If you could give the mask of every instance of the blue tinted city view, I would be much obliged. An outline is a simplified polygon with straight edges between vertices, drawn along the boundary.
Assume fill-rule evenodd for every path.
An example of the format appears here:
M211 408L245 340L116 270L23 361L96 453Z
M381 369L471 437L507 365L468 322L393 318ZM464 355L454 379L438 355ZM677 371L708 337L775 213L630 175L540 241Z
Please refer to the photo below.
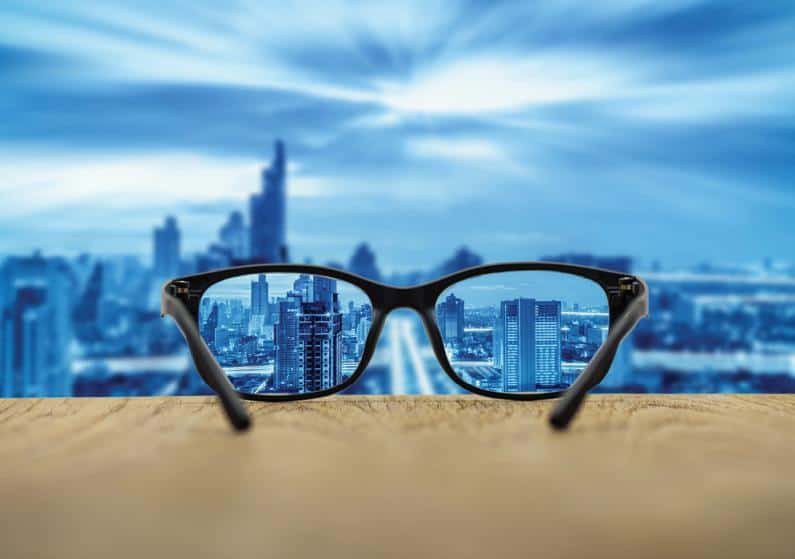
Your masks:
M273 161L262 170L260 189L250 196L247 210L233 209L218 230L216 240L198 253L185 250L183 226L173 216L151 229L149 262L134 254L100 255L86 252L75 256L33 254L6 257L0 266L0 396L113 396L210 394L194 368L184 341L173 323L159 316L159 289L170 278L238 264L289 260L288 237L285 230L287 154L279 142ZM599 267L641 275L650 287L650 314L623 343L606 378L595 390L619 392L795 392L795 267L784 261L767 260L742 266L707 264L685 267L670 267L625 256L602 256L584 253L533 254L536 259ZM441 297L437 311L451 361L467 383L491 390L540 391L568 385L593 354L605 333L604 295L586 280L556 277L526 289L518 279L458 284ZM314 290L314 279L268 274L264 280L249 277L213 286L202 304L200 329L235 385L244 390L278 393L320 389L344 381L360 356L367 302L362 294L337 281L337 308L314 300L324 289ZM390 316L365 374L346 392L360 394L405 393L461 393L440 367L417 319L400 311ZM465 246L432 268L383 272L373 249L365 242L354 246L349 260L324 264L396 286L414 285L485 262L483 258ZM278 343L280 329L301 316L329 346L329 363L318 381L304 382L297 369L299 333L291 349L288 332L283 350ZM537 315L540 319L517 330L516 339L500 338L499 328L511 323L512 315ZM519 342L535 339L552 360L526 365L536 355ZM503 379L506 352L517 351L514 380ZM283 356L285 375L276 374ZM282 311L290 319L280 323ZM304 286L312 284L311 298Z
M562 390L571 385L606 339L609 323L608 301L604 290L593 281L564 273L537 271L527 271L486 275L466 280L451 287L442 295L436 309L437 320L450 364L462 380L481 389L496 392L538 392Z
M341 384L348 380L358 367L372 322L372 308L366 295L358 288L346 282L318 275L278 273L238 276L210 286L200 301L199 322L201 334L235 388L243 393L306 393L323 391Z

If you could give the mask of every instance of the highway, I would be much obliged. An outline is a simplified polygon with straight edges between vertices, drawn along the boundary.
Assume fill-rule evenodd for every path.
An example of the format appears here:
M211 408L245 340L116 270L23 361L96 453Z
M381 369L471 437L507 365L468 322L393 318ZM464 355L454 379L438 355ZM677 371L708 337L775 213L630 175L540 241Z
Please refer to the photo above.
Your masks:
M349 392L358 393L425 394L443 394L463 392L447 375L438 364L420 319L408 311L396 311L388 317L378 346L369 366L357 383L362 386L355 387Z

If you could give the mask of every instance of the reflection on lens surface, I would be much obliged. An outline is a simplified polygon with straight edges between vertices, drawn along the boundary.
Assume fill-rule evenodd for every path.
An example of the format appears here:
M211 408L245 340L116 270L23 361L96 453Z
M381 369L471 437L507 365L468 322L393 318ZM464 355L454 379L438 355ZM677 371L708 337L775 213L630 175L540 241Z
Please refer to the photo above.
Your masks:
M365 293L351 284L324 276L303 274L273 273L246 275L222 281L210 287L202 297L199 310L200 333L236 389L245 393L300 393L317 392L338 386L348 380L358 367L372 320L372 308Z
M465 280L448 288L437 301L436 316L448 359L457 375L467 383L488 391L519 393L563 390L572 384L605 340L609 324L608 301L604 290L596 283L588 279L558 272L528 271L491 274Z

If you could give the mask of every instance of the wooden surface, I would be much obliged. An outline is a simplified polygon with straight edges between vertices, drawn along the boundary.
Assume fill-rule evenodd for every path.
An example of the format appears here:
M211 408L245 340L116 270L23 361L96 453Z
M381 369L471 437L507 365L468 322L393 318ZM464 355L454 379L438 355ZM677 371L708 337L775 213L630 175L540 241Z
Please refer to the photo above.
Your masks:
M552 432L545 422L552 402L516 403L468 397L338 397L310 402L249 404L256 425L241 436L231 433L213 398L0 400L0 557L396 557L795 557L795 396L615 396L592 396L569 433Z

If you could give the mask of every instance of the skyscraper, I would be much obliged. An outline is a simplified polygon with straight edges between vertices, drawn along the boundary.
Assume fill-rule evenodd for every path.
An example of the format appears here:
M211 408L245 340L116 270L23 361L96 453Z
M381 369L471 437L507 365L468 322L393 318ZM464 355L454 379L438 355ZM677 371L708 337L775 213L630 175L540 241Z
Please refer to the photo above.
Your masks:
M561 381L560 342L560 318L561 306L559 301L537 301L533 299L520 298L501 302L494 330L494 365L502 370L502 390L508 392L531 392L541 388L549 388L559 386Z
M256 280L251 282L250 298L251 300L251 315L261 317L265 324L270 324L269 288L266 275L261 273Z
M5 362L4 395L12 397L40 396L44 394L40 376L46 374L46 360L49 328L48 322L47 291L45 287L29 285L20 287L15 290L13 303L3 314L2 326L4 343L3 352Z
M536 384L541 387L558 387L561 382L561 339L560 335L561 319L561 301L535 301L535 370Z
M162 227L155 227L153 235L153 269L155 277L159 279L167 279L179 275L180 263L180 249L181 235L176 220L173 216L169 216Z
M437 318L441 334L443 339L446 344L458 342L463 338L464 332L464 301L451 293L437 307Z
M69 295L75 288L74 278L64 260L47 258L36 254L32 257L8 258L0 271L0 396L71 396L72 381L68 365L69 359L69 347L72 335L71 305Z
M102 334L100 326L100 305L102 298L104 282L104 268L101 262L96 262L91 274L73 312L74 327L77 338L82 342L94 342L100 339Z
M290 291L286 297L279 300L278 322L273 326L274 330L275 361L274 368L274 389L278 392L296 392L299 388L297 373L298 349L298 316L301 304L301 295Z
M216 330L219 324L219 307L217 303L213 303L209 314L201 327L201 333L206 343L212 347L214 346L215 336Z
M315 302L322 303L329 312L339 312L339 306L336 289L336 280L322 276L313 276L313 295L311 299L306 299L305 302Z
M342 383L342 314L329 309L326 301L302 303L299 316L298 361L298 370L299 392L315 392L328 389Z
M240 261L247 261L250 257L250 253L249 249L250 241L250 233L244 222L242 213L238 211L233 211L226 222L219 231L219 239L221 244L224 248L228 249L233 259Z
M262 170L262 193L252 195L250 202L250 252L252 260L256 262L282 262L286 260L286 242L285 238L286 216L286 158L284 144L278 140L275 144L275 154L270 166Z
M303 302L308 302L313 301L314 299L313 281L311 276L307 274L300 274L293 284L293 291L301 296Z
M356 247L348 266L348 270L353 273L372 280L377 281L381 281L381 275L376 264L376 260L375 255L367 243L362 243Z
M526 392L535 390L535 370L533 344L534 334L533 301L529 299L516 299L501 302L499 314L497 320L500 324L501 337L498 341L501 347L501 355L503 391L510 392Z

